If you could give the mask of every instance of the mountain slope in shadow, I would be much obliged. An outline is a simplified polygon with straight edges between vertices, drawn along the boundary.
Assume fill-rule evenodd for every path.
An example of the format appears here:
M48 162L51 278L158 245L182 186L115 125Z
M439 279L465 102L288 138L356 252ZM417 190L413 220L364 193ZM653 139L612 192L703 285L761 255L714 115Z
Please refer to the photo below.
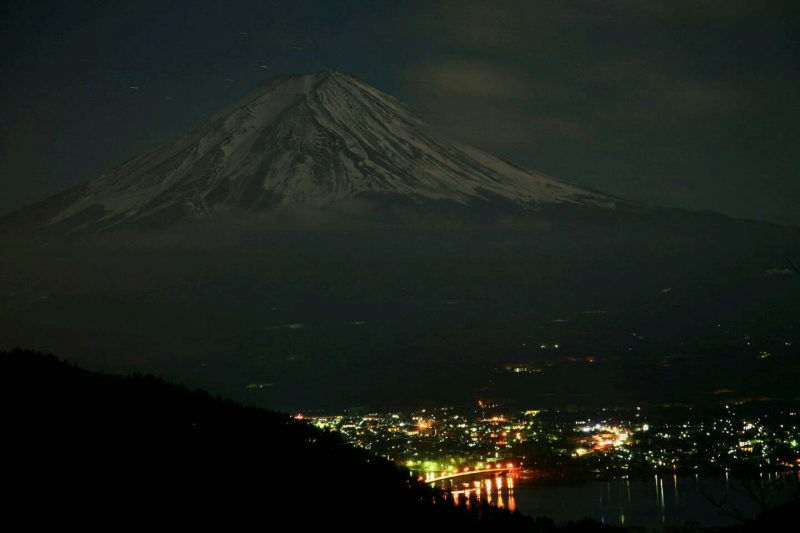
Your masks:
M39 511L28 517L35 523L53 520L88 524L100 519L114 525L178 521L183 525L252 525L287 528L321 527L353 529L407 527L426 529L436 527L513 531L562 531L546 519L534 519L486 505L455 506L440 492L414 480L407 470L343 442L336 434L324 432L284 414L243 406L202 392L175 386L148 375L118 376L90 372L41 353L17 350L0 354L6 422L6 482L15 488L10 508L17 512L31 508ZM567 527L573 531L615 530L589 522Z

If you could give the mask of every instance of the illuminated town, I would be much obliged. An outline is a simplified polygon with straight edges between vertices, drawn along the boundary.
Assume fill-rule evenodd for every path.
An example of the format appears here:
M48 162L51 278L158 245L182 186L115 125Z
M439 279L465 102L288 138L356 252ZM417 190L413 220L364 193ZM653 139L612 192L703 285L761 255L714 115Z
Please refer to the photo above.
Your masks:
M490 402L479 402L472 409L450 408L424 409L412 412L365 413L351 412L330 416L305 417L318 427L339 432L347 441L404 465L424 479L433 480L460 472L506 468L516 477L535 479L597 478L672 472L689 473L759 471L775 471L800 468L800 417L794 409L770 410L756 416L748 406L730 405L699 413L689 408L653 408L635 407L628 410L602 410L590 412L576 412L533 410L514 411ZM468 483L452 484L458 488Z

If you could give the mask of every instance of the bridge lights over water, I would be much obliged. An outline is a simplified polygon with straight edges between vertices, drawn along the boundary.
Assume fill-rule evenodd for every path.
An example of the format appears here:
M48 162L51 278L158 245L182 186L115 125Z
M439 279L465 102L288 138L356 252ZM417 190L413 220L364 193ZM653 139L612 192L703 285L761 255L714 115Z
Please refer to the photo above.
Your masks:
M514 484L513 477L506 475L482 480L475 480L470 483L464 482L454 485L448 492L456 504L461 505L470 505L474 502L484 502L492 504L502 508L507 508L511 511L516 510L516 502L514 494Z
M485 465L481 464L475 467L465 467L461 469L430 471L418 477L419 480L450 492L456 503L469 505L470 499L492 503L501 507L507 507L513 511L515 507L513 478L516 474L516 468L513 463L502 464L493 463Z

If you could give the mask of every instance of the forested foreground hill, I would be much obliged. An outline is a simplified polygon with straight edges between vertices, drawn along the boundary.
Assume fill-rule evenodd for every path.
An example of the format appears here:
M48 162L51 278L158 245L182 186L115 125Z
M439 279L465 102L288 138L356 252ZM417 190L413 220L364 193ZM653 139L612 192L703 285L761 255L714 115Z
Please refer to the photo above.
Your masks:
M0 354L6 442L12 444L5 453L5 486L13 489L10 510L23 511L31 524L41 520L87 523L99 518L109 525L167 520L186 525L222 525L251 524L267 530L313 527L383 530L399 526L417 529L449 528L513 531L613 531L595 522L556 527L549 520L535 519L489 506L455 506L441 493L415 481L407 470L343 442L336 434L324 432L284 414L239 405L201 391L191 391L150 376L115 376L88 371L41 353L17 350Z
M326 432L278 412L248 407L199 391L192 391L146 375L118 376L89 371L40 352L17 350L0 353L0 389L2 396L4 518L22 518L27 525L102 526L112 530L131 525L148 526L211 527L224 530L246 526L267 530L398 530L468 530L550 532L611 532L624 530L589 521L559 525L546 518L532 518L486 505L455 506L441 492L415 481L406 469L343 442L335 433ZM800 508L796 500L766 513L755 520L723 531L794 531L785 524L796 520Z

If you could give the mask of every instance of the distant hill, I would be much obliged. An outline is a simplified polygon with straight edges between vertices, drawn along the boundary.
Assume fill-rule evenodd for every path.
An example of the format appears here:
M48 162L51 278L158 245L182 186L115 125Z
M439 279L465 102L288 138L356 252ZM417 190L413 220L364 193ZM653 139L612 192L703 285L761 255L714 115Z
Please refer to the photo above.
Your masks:
M455 530L556 531L551 521L534 519L488 506L455 507L444 494L414 480L407 470L343 442L336 434L324 432L284 414L243 406L202 392L172 385L148 375L116 376L90 372L41 353L17 350L0 353L4 414L5 456L4 485L12 490L12 509L34 508L29 524L52 519L64 524L87 523L109 516L112 524L165 523L175 520L184 525L249 524L268 530L325 526L328 530L377 530L446 528ZM573 531L614 531L598 524L570 525Z

